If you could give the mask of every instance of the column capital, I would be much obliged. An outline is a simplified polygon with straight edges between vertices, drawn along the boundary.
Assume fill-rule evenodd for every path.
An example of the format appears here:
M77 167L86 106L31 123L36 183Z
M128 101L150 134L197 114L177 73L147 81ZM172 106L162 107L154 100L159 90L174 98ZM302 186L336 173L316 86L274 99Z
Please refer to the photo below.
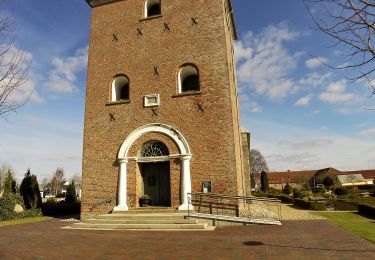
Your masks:
M181 155L180 158L181 160L186 161L184 160L189 160L193 157L192 156L191 154L183 154L185 155Z
M126 163L124 164L128 163L128 159L126 158L118 158L117 161L119 164L123 164Z

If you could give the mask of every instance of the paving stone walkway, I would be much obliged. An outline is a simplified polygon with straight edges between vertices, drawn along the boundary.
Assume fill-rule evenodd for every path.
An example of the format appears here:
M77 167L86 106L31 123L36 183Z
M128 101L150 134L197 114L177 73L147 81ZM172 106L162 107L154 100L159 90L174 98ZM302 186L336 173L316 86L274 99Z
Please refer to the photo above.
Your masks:
M56 219L42 222L0 227L0 259L289 259L373 259L375 252L375 244L357 237L323 220L284 221L282 226L264 226L256 225L241 227L223 227L210 232L204 231L167 232L159 231L102 231L62 229L61 227L69 225L69 222Z

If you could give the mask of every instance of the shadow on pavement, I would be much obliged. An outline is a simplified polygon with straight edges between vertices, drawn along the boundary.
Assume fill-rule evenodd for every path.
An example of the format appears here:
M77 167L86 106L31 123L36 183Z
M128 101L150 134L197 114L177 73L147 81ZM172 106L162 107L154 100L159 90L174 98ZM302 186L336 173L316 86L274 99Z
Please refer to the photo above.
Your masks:
M267 246L276 247L287 248L298 249L317 250L329 251L346 252L375 252L375 250L370 250L350 249L345 249L327 248L311 247L297 246L283 245L271 244L267 244L260 241L247 241L243 243L243 245L250 246Z

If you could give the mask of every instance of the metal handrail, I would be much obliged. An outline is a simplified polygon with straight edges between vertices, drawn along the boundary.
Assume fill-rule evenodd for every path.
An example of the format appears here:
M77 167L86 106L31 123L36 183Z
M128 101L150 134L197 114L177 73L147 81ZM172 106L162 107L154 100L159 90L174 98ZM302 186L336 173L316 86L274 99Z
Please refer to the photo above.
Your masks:
M219 219L217 220L227 219L227 221L236 221L246 223L253 223L266 224L270 223L281 224L281 200L274 198L263 198L248 196L229 195L214 193L194 192L196 193L188 193L188 197L189 201L188 205L188 217L192 216L195 217L208 217L212 219ZM189 206L197 206L196 210L190 208Z
M263 201L276 202L280 203L281 201L281 200L274 198L261 197L247 196L229 195L220 194L216 193L211 193L197 192L195 193L188 193L191 195L197 195L211 197L219 197L233 199L243 199L248 200Z

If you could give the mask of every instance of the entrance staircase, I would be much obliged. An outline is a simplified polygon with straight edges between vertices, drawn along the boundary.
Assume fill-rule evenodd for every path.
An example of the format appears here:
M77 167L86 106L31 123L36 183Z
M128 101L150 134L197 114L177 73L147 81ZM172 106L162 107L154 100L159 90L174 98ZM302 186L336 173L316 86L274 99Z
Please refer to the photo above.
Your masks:
M107 230L181 230L190 230L199 231L197 230L206 231L213 230L216 228L211 226L206 223L200 223L195 219L186 219L187 211L178 211L172 208L148 207L149 208L130 209L124 212L114 212L110 214L99 215L94 218L86 219L80 222L72 224L70 228L75 229Z

